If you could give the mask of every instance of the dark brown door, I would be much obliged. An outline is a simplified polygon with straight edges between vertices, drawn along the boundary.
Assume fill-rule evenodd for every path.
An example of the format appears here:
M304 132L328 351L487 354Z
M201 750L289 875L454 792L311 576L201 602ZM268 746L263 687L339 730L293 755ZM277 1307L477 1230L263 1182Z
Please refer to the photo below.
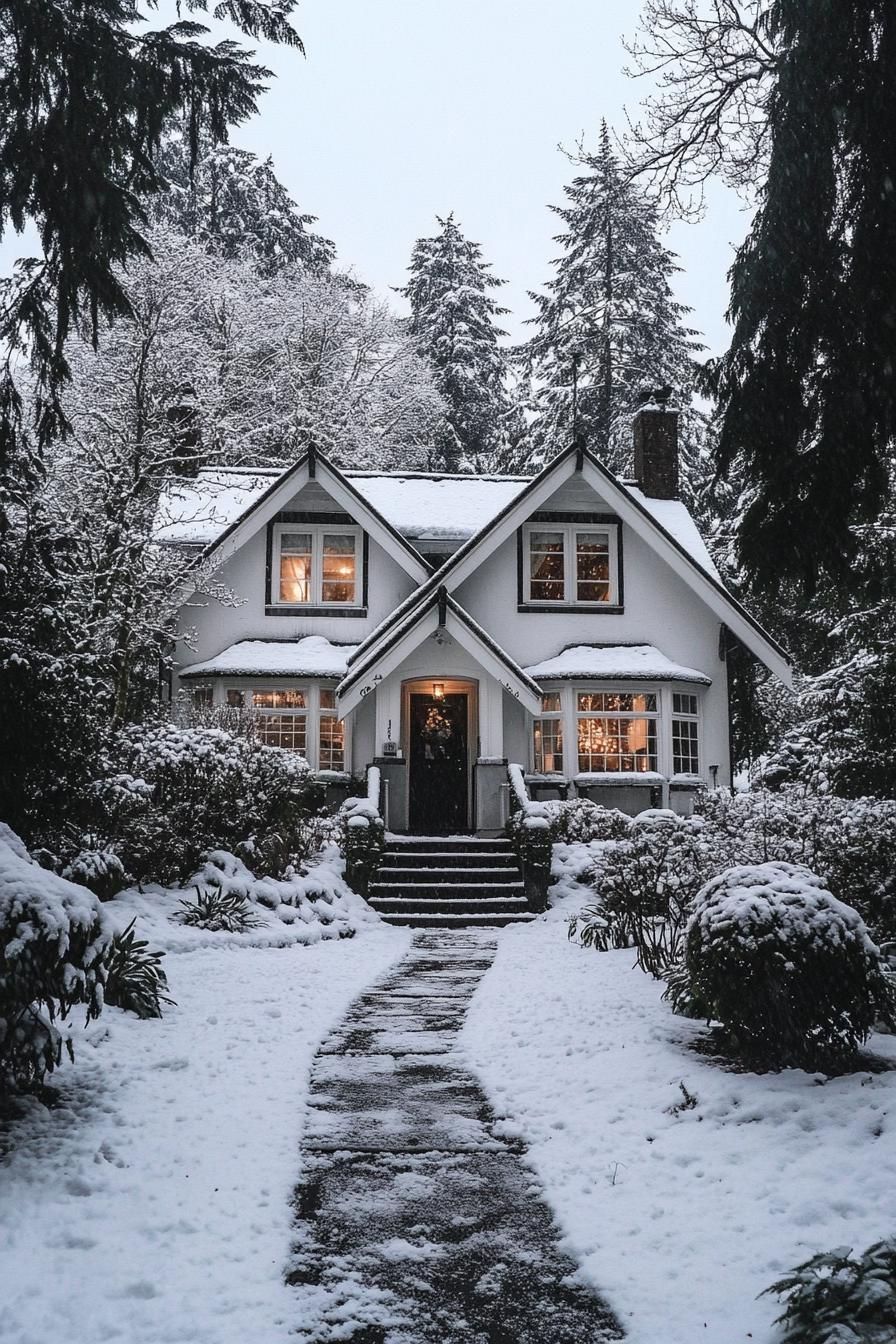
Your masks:
M466 831L468 826L468 754L467 732L468 698L466 693L447 694L438 699L430 695L410 693L409 830L417 834L448 834Z

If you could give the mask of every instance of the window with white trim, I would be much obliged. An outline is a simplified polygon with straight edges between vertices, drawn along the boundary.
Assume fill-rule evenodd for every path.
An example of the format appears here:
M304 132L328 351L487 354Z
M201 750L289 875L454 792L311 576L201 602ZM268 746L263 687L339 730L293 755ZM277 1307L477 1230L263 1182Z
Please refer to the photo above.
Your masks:
M582 605L589 606L616 605L618 601L618 530L615 525L563 524L547 522L526 525L523 530L524 564L523 601L535 605Z
M252 693L252 707L254 712L256 733L259 739L267 745L281 747L306 755L307 740L308 697L306 691L293 689L275 690L255 689Z
M580 692L576 692L576 721L577 765L579 773L643 773L657 771L657 732L658 714L657 695L653 693L607 692Z
M282 522L274 526L272 552L271 603L290 607L306 605L339 607L360 605L362 590L362 534L360 528L349 526L315 526L304 523Z
M695 694L674 692L672 698L673 703L672 732L673 774L686 774L695 775L699 773L699 731L698 698Z
M319 692L319 736L318 769L324 770L343 771L345 764L344 723L337 718L335 690L322 688Z
M534 720L534 770L540 774L564 773L563 747L563 708L561 692L549 692L542 695L542 715Z
M256 687L247 698L251 704L257 738L266 744L295 751L306 757L313 769L320 770L341 771L345 769L346 751L344 724L338 718L335 689L312 684L299 688ZM231 695L244 693L227 691L228 703Z

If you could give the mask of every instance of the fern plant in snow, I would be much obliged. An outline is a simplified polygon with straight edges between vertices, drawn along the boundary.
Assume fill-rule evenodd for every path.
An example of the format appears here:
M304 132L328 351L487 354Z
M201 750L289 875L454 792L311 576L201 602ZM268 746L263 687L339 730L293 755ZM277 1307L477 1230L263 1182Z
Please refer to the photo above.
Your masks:
M832 896L821 879L803 867L782 861L727 869L705 885L697 895L685 936L685 965L692 994L706 1006L707 1014L721 1023L730 1044L753 1065L763 1067L819 1067L848 1060L866 1039L876 1020L892 1016L892 997L878 951L858 913Z
M107 956L112 936L99 901L90 891L36 865L16 836L4 827L0 837L0 1079L28 1089L41 1081L59 1064L65 1041L56 1023L77 1006L84 1006L88 1021L98 1016L103 1006Z

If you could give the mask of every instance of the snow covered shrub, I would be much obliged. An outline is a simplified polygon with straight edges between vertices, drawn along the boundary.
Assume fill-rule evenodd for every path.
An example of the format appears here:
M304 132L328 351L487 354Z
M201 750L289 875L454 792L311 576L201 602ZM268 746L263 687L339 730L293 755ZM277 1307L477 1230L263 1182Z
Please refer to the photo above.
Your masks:
M570 922L570 938L578 933L584 945L602 949L635 946L640 967L659 978L675 960L691 902L711 871L703 841L704 822L698 817L683 818L668 810L650 809L629 820L627 838L604 847L592 871L592 884L601 902Z
M573 799L568 801L548 800L542 803L550 825L552 843L586 843L596 840L615 840L623 838L627 834L630 817L616 809L605 808L586 799Z
M177 917L182 924L217 932L241 933L260 926L262 922L253 912L245 899L236 893L227 891L220 887L209 887L204 890L196 887L197 898L195 902L182 902Z
M64 1043L71 1057L73 1050L54 1023L78 1006L84 1006L88 1021L98 1016L103 1006L107 955L112 936L98 899L86 889L36 865L19 839L6 829L0 837L0 1076L22 1087L34 1087L59 1064Z
M735 794L720 790L706 795L698 801L698 812L705 819L704 842L712 852L716 871L731 866L778 861L802 864L821 875L834 896L857 909L879 939L896 938L896 801L864 798L847 799L828 794L811 794L800 788L786 788L776 791L764 789Z
M165 993L168 982L161 964L164 953L150 949L146 941L137 939L134 930L134 919L126 928L113 936L106 960L107 974L105 989L106 1004L134 1012L141 1019L162 1017L162 1004L173 1004L173 1000Z
M62 877L86 887L102 900L110 900L127 885L127 877L124 866L117 854L108 849L81 849L62 871Z
M128 726L119 734L113 749L112 769L99 787L111 828L130 868L138 878L170 881L185 877L208 848L232 849L250 840L259 850L269 843L274 847L278 864L282 854L298 852L304 819L320 805L321 789L313 782L306 760L291 752L216 728L183 727L167 722Z
M786 1307L776 1321L783 1326L782 1344L891 1344L896 1337L896 1239L891 1238L874 1244L857 1257L844 1248L812 1257L764 1292L786 1298Z
M806 868L787 863L773 862L729 869L709 881L698 894L686 929L684 958L692 993L721 1025L730 1045L756 1067L818 1067L848 1060L865 1040L878 1017L892 1017L892 994L882 967L880 954L858 913L832 896L821 879Z

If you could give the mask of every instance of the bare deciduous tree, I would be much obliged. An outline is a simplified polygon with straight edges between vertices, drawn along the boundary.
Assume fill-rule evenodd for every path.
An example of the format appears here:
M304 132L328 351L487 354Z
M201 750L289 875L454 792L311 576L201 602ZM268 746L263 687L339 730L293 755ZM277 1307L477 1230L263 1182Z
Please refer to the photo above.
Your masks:
M630 125L630 141L633 169L647 179L668 211L691 218L701 213L704 185L709 177L716 174L751 200L765 178L769 151L769 106L778 54L769 0L646 0L639 34L625 45L636 64L632 73L655 80L657 89L644 100L644 120Z

